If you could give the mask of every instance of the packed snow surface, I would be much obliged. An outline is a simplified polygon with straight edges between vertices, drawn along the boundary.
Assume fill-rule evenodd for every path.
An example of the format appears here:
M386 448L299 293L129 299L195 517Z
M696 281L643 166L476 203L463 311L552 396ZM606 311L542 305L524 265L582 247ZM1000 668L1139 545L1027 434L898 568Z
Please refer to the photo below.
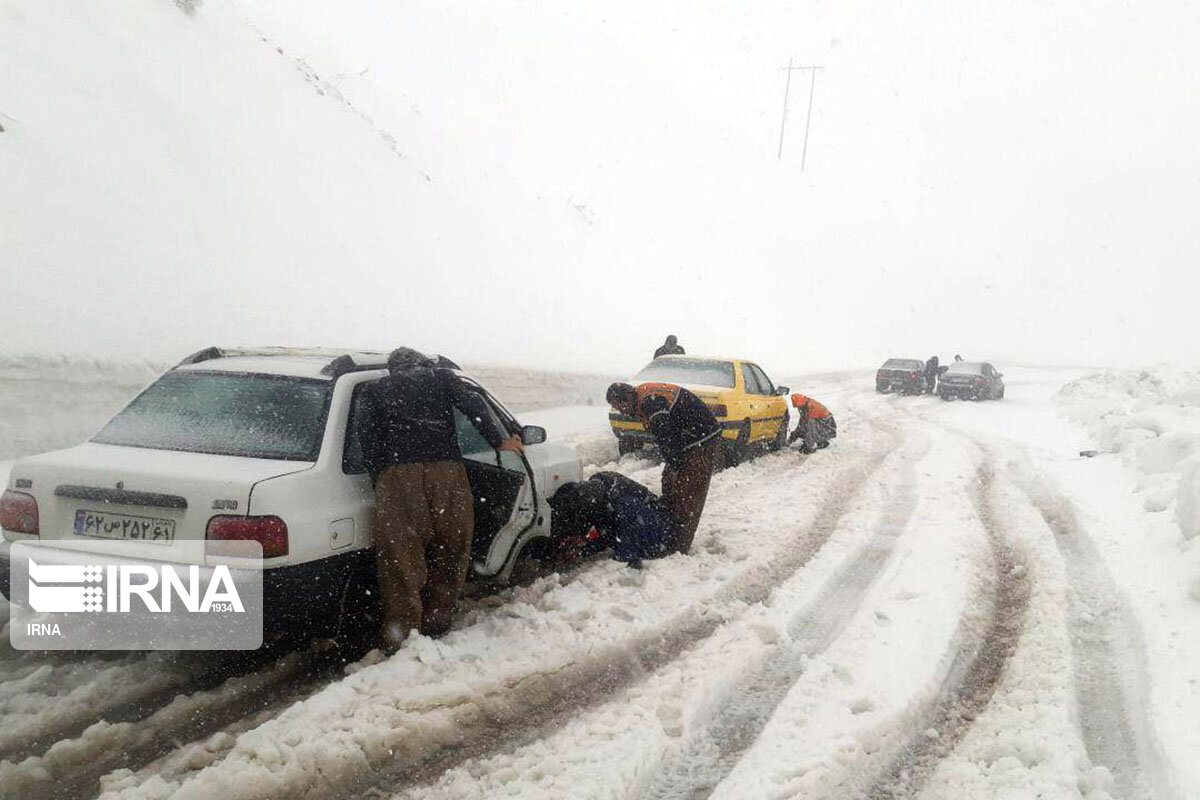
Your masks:
M0 795L216 798L333 797L460 798L676 797L1181 798L1200 795L1198 695L1200 604L1193 593L1200 571L1186 489L1195 456L1194 374L1168 367L1124 374L1008 368L1003 401L959 402L876 394L868 372L791 379L788 384L829 404L839 420L839 436L827 451L770 453L716 475L692 555L648 562L640 572L604 559L466 604L452 632L441 640L414 638L390 659L374 655L341 669L302 653L212 686L195 686L204 664L166 654L132 654L109 658L0 652L0 709L9 723L0 739ZM661 467L652 457L617 456L604 405L565 388L559 407L519 412L520 419L580 448L589 469L618 469L656 489ZM554 397L554 375L515 373L488 382L520 384L529 397ZM36 419L20 381L3 383L0 404ZM100 407L79 405L76 419L64 406L64 432L96 425ZM145 377L96 391L113 404Z

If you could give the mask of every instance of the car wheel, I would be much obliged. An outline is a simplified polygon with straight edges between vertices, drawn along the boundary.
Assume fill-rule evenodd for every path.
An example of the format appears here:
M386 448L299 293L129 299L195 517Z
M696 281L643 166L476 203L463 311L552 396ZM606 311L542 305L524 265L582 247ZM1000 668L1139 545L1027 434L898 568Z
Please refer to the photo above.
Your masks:
M556 566L552 547L548 539L540 538L527 543L519 553L508 578L508 585L515 586L522 586L531 583L536 579L552 572Z
M951 398L950 393L945 391L938 392L942 400L948 402Z
M1003 399L1005 395L1005 388L1002 386L999 390L996 399Z
M747 458L750 444L750 435L751 425L750 420L745 420L739 428L737 438L732 442L723 439L724 461L724 467L728 468L735 467L744 462Z

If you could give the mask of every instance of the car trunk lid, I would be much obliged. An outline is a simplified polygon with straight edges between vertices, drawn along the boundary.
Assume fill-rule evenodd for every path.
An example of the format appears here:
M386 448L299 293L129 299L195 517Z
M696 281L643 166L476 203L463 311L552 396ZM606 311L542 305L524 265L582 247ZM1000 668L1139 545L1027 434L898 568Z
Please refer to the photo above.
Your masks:
M204 564L206 526L213 515L221 514L245 515L254 485L262 480L311 468L312 463L248 458L87 443L74 448L24 459L14 464L11 477L32 483L22 490L34 495L38 503L40 540L89 548L107 539L130 541L135 554L146 559Z

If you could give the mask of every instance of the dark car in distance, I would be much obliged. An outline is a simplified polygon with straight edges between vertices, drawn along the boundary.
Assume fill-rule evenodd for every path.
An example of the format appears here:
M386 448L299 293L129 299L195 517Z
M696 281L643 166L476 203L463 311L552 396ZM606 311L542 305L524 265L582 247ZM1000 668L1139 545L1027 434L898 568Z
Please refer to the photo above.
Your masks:
M944 401L955 398L976 400L999 399L1004 398L1005 388L1002 375L990 362L954 362L941 376L938 382L938 392Z
M921 394L926 392L928 388L925 377L925 362L918 359L890 358L878 369L876 376L876 391L880 393L895 391L905 394Z

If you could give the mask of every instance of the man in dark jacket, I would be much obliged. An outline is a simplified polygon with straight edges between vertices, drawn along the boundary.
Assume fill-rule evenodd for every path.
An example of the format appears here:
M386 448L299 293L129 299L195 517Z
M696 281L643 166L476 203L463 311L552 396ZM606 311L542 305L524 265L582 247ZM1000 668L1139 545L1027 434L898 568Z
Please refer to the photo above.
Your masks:
M664 355L684 355L685 351L683 347L679 345L676 335L668 335L665 340L663 345L655 350L654 359Z
M934 393L939 372L939 357L935 355L925 362L926 393L930 394Z
M456 433L454 408L464 414L495 449L520 450L520 439L499 428L479 395L469 390L457 374L416 351L401 347L388 357L388 375L364 388L358 428L364 459L374 483L375 499L372 532L376 554L383 617L382 646L394 652L413 628L433 637L445 633L451 625L453 608L466 578L474 526L473 499Z
M614 383L608 388L607 399L620 413L640 418L653 436L664 461L661 496L672 522L671 538L666 549L686 554L690 549L705 503L721 435L721 427L709 409L695 394L680 386L666 383L643 383L636 388L626 383Z

